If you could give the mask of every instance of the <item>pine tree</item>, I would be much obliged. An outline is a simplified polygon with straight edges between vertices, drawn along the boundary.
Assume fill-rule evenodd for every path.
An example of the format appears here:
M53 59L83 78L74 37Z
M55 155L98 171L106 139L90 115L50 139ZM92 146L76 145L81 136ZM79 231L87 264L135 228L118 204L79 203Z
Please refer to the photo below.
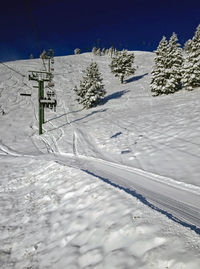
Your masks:
M125 82L124 81L124 78L135 73L135 69L133 66L134 58L134 54L128 54L127 50L124 50L120 52L117 55L113 56L112 61L110 65L111 71L115 76L120 78L121 83Z
M167 82L168 76L168 72L166 72L167 68L167 58L168 48L168 43L165 36L164 35L162 39L160 42L156 51L155 50L156 56L154 60L155 64L151 73L152 75L151 83L150 84L151 90L154 96L156 96L165 93L165 89Z
M109 53L109 49L106 49L105 54L108 55Z
M96 55L99 56L101 56L101 51L99 47L96 51Z
M95 56L97 51L97 50L98 49L94 46L92 50L92 52Z
M97 63L93 62L95 63L91 63L89 67L84 71L83 70L84 75L82 80L80 83L80 87L79 89L76 85L74 89L74 90L78 96L77 100L81 105L82 103L84 108L90 108L96 106L101 99L106 93L104 86L102 83L102 80L100 72L99 72Z
M182 73L183 73L181 82L184 89L188 90L192 90L196 87L200 87L200 25L199 25L196 30L195 34L191 41L188 42L185 52L186 53Z
M190 38L189 40L185 42L184 47L184 52L187 53L191 52L192 46L192 41Z
M173 33L168 43L165 36L161 40L157 49L155 52L156 56L154 60L155 64L153 68L152 75L151 83L150 84L151 90L154 96L165 94L169 94L173 93L177 91L181 88L181 82L182 74L181 76L183 60L182 50L177 42L178 41L177 34Z
M75 55L80 54L80 49L78 48L77 47L74 51L74 53Z
M106 49L104 48L102 48L102 55L105 55L106 51Z
M167 63L167 70L166 68L167 76L167 83L165 88L165 92L166 94L173 93L181 89L182 68L183 60L182 50L179 43L177 43L178 39L176 34L174 33L173 33L169 41L169 45L168 52L166 59Z
M109 53L112 59L113 53L114 55L114 50L115 50L114 46L112 45L109 50Z

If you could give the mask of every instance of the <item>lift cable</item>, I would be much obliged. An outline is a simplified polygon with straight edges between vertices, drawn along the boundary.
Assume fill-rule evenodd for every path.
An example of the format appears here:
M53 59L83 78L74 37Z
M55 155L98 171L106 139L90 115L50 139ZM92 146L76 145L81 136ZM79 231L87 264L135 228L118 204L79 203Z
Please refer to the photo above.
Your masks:
M26 5L27 7L28 13L32 26L34 34L36 41L40 54L42 53L42 51L38 36L35 23L34 22L31 9L30 0L26 0L25 3L26 1ZM44 59L42 57L43 66L44 64L45 71L47 71L47 70Z
M25 75L14 69L1 61L0 60L0 64L1 64L5 66L9 69L15 72L16 73L17 73L23 77L27 77Z

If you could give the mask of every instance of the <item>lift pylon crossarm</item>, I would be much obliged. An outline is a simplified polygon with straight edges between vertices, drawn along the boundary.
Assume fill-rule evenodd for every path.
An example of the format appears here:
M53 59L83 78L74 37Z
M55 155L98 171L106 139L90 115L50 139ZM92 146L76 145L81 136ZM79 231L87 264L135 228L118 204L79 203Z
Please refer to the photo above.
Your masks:
M52 77L52 73L44 71L38 71L30 70L29 72L32 74L29 74L29 80L40 81L51 81Z

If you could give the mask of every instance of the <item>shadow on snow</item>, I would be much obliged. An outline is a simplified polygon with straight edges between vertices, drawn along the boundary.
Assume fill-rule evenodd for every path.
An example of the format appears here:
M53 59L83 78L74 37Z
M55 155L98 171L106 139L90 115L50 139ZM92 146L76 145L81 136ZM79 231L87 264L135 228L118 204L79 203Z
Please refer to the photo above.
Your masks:
M147 73L145 73L145 74L137 76L135 76L124 81L127 83L133 82L141 79L145 76L149 74Z
M123 91L119 91L111 94L105 97L100 101L99 105L103 105L109 101L110 100L114 99L118 99L120 98L125 94L131 90L121 90Z

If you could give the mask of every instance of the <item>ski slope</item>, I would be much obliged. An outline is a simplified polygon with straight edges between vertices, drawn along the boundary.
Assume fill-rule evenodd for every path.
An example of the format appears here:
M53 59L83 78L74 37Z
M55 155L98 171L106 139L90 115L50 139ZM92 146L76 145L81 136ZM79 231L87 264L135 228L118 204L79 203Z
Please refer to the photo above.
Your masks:
M170 96L152 97L149 87L150 75L154 57L153 53L136 51L135 56L136 73L122 85L109 71L110 56L94 56L89 53L78 55L55 58L55 87L58 100L57 111L45 110L44 134L38 137L38 122L37 91L23 74L27 74L27 70L42 69L41 59L11 62L7 64L19 73L14 71L0 65L0 109L6 113L0 116L0 164L1 170L0 185L1 207L3 216L0 223L2 231L0 262L1 268L57 268L129 268L192 268L200 268L199 240L200 226L200 169L199 164L200 150L199 125L200 107L200 89L190 92L182 91ZM103 76L107 95L96 108L84 110L77 103L75 94L72 90L82 77L82 72L92 61L96 61ZM20 96L20 92L31 93L31 97Z

